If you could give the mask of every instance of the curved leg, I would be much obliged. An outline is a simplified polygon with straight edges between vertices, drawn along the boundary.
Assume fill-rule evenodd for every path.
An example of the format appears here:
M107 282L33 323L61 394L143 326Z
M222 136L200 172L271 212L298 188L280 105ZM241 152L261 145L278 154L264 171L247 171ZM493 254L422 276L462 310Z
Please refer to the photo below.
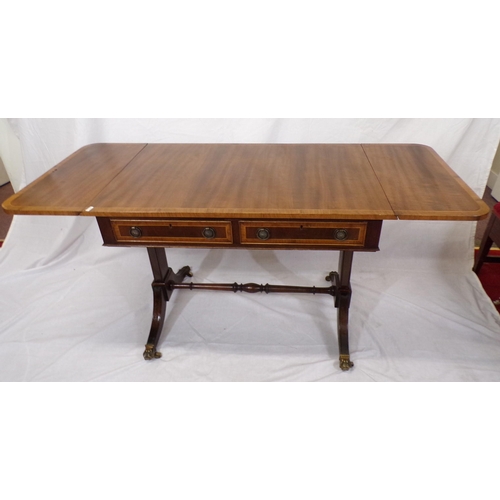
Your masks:
M157 286L153 283L153 313L152 324L143 356L145 360L151 360L162 356L161 352L157 351L156 349L162 331L166 313L166 298L162 286Z
M350 291L349 293L349 297L345 299L341 298L339 302L337 317L338 340L339 348L339 361L341 370L346 371L350 369L354 364L350 360L348 336L348 326L349 306L348 301L350 301ZM343 304L344 300L348 303Z
M143 354L145 360L150 360L159 358L162 356L161 352L157 351L157 347L162 331L165 319L167 303L173 291L168 284L182 282L186 276L192 276L191 270L189 266L185 266L175 273L169 268L164 248L148 248L148 253L154 278L152 285L153 291L153 314L151 327L144 353Z
M339 270L335 304L338 309L337 316L337 323L340 367L344 372L348 370L354 365L350 360L348 334L348 327L349 309L351 297L350 277L352 265L353 255L353 251L341 251L339 261Z

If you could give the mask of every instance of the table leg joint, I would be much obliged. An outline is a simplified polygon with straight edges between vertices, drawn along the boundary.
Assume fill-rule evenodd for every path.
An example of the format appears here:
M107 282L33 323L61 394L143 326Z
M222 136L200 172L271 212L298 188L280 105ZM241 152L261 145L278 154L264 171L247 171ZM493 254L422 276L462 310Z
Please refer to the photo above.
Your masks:
M164 287L166 295L166 301L170 300L171 295L175 289L175 287L171 285L182 283L187 276L192 277L193 275L190 266L183 266L176 274L169 266L167 274L164 279Z

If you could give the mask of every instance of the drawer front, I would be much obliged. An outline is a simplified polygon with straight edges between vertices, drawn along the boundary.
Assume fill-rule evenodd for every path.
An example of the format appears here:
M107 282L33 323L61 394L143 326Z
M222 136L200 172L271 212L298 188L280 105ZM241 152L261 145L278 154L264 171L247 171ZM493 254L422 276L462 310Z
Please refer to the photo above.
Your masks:
M317 246L362 247L365 243L367 222L299 222L241 221L240 226L240 240L243 245L282 245Z
M233 239L231 222L227 221L190 221L168 220L135 220L111 219L111 226L116 241L120 243L145 244L188 245L233 244Z

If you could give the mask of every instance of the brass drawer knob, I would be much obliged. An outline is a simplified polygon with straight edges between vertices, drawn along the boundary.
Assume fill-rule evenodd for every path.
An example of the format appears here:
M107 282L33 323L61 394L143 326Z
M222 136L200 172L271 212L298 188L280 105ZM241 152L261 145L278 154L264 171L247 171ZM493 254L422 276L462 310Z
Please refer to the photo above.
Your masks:
M268 240L270 237L270 232L269 230L264 228L260 228L259 230L258 228L256 235L258 239L263 240Z
M216 234L216 233L215 229L208 227L206 228L204 228L202 232L203 237L207 239L211 239L215 238Z
M334 238L339 241L342 241L347 239L348 237L348 231L345 229L338 229L334 231Z
M142 230L138 227L135 226L130 228L129 233L133 238L140 238L142 235Z

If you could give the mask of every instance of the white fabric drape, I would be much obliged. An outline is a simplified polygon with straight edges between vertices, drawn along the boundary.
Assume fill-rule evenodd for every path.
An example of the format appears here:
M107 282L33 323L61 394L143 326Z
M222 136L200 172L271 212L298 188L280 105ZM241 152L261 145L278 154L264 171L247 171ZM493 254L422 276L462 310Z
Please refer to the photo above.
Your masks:
M104 247L94 218L16 216L0 254L0 380L327 380L336 381L403 380L500 380L500 320L472 270L474 222L385 221L378 253L355 253L352 278L353 294L350 317L350 345L355 368L346 373L339 371L336 332L336 313L330 297L230 294L176 291L169 305L160 347L163 358L147 363L141 357L149 330L152 309L151 274L145 248L120 249ZM430 146L481 196L500 137L500 119L17 119L9 121L20 138L25 166L24 176L28 183L83 145L95 142L243 142L422 143ZM338 252L195 250L171 249L167 251L171 267L192 266L196 282L226 281L321 285L327 272L336 268Z

